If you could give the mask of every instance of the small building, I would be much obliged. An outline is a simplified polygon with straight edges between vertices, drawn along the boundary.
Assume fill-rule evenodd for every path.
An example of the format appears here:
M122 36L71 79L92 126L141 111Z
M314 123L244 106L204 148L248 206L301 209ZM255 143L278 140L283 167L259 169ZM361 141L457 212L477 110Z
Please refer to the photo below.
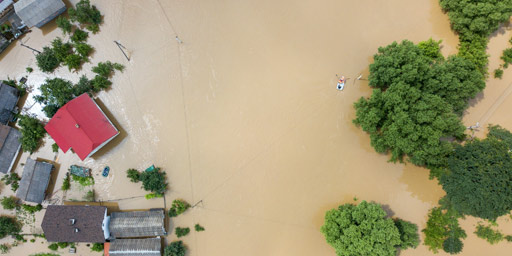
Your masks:
M105 247L105 255L110 256L110 255L115 256L161 256L161 238L147 238L145 239L116 239L112 241L109 245Z
M122 238L146 237L163 236L167 234L165 230L164 223L165 214L163 209L154 209L149 211L114 212L110 214L109 230L111 239Z
M53 205L49 205L46 210L41 226L48 242L76 242L99 243L104 243L108 236L107 221L108 223L107 212L107 208L103 206Z
M70 101L58 110L45 127L46 130L63 152L67 152L70 148L83 160L92 155L117 136L120 133L100 108L88 94L85 93Z
M0 0L0 18L1 18L5 16L10 12L13 10L13 6L14 2L13 0Z
M6 125L0 124L0 172L4 174L10 172L13 166L21 147L21 143L19 141L20 136L21 138L21 133L16 129Z
M14 3L14 8L16 13L21 19L27 27L32 27L34 26L39 28L55 18L66 10L66 6L62 0L20 0Z
M38 161L28 158L24 166L23 172L16 195L20 199L30 202L38 203L42 203L45 197L47 189L53 168L53 165L48 163Z
M11 122L13 115L14 110L15 112L16 107L19 97L19 91L15 88L8 85L0 82L0 123L3 124L7 125L10 120Z

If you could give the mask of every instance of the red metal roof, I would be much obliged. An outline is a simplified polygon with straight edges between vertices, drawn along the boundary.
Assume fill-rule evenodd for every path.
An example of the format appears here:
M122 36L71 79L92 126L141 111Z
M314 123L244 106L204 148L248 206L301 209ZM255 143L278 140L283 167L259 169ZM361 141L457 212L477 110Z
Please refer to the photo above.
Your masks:
M83 160L88 157L90 153L107 141L118 134L118 130L115 128L96 103L91 99L87 93L85 93L70 101L62 107L56 113L45 127L45 129L63 151L67 152L71 147L81 160Z

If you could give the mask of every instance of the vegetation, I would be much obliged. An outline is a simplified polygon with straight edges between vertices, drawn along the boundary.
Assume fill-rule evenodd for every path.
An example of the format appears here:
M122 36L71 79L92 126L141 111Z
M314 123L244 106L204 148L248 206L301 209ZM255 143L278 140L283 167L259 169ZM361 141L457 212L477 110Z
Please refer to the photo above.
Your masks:
M130 181L136 183L140 181L140 172L138 170L131 168L127 170L127 177L130 178Z
M89 190L84 197L83 200L89 202L94 202L95 200L95 194L94 190Z
M14 217L6 216L0 216L0 238L3 238L8 235L13 235L18 234L21 230L21 226L22 226Z
M494 78L497 78L501 79L503 75L503 70L501 69L496 69L494 72Z
M27 89L25 84L20 84L16 82L17 81L9 78L6 80L1 81L5 84L15 88L18 90L19 90L19 96L21 97L25 95L27 90Z
M82 0L76 4L75 8L69 8L68 11L69 16L72 21L80 22L80 25L86 25L87 29L95 34L100 30L98 25L102 22L102 18L101 14L94 5L91 6L89 0Z
M187 228L176 227L175 232L175 233L177 236L179 238L183 236L185 236L189 234L190 230L190 228L186 227Z
M121 71L121 73L124 69L124 66L121 64L117 63L113 63L109 61L105 61L107 62L101 62L96 65L98 66L93 67L92 70L96 74L101 76L107 78L111 76L115 70Z
M400 243L399 247L402 249L412 248L416 248L419 245L420 241L417 225L407 221L399 219L394 219L395 225L398 229L400 236L401 243Z
M140 172L135 169L131 169L127 170L127 175L132 182L137 182L142 181L143 185L143 189L150 192L155 195L149 196L149 198L158 197L163 195L167 189L168 184L166 183L165 172L161 171L161 168L157 167L152 171L148 171Z
M205 231L205 228L203 227L199 224L195 224L195 231L198 232Z
M72 174L71 174L73 181L77 182L81 185L85 187L86 186L90 186L95 184L94 179L92 176L83 177Z
M69 54L66 58L64 62L66 66L67 66L69 71L74 70L79 70L83 62L83 58L81 55L75 54Z
M23 210L24 210L29 213L33 214L34 213L42 210L43 208L41 204L37 204L36 206L28 205L29 204L25 204L21 205Z
M11 174L5 175L0 179L7 185L11 185L12 192L13 190L15 193L19 186L19 182L21 179L17 173L13 172L9 173Z
M55 55L59 61L59 66L61 62L65 62L68 55L72 54L73 50L73 45L69 43L64 43L61 38L57 37L58 38L54 39L51 43L53 51Z
M175 217L181 214L187 210L189 207L190 209L190 204L183 200L179 199L175 200L173 200L172 205L168 213L169 216L171 217Z
M72 42L76 43L83 42L87 41L88 35L88 33L82 30L77 28L73 33L73 34L70 39L71 39Z
M35 254L30 255L32 256L59 256L58 254L50 253L39 253Z
M504 50L502 56L500 57L504 62L503 67L506 68L507 68L509 64L512 64L512 48L508 48Z
M56 143L53 143L52 146L52 150L54 153L58 153L59 147Z
M386 213L379 204L362 201L359 205L345 204L340 206L327 212L325 216L325 224L320 228L327 241L335 249L337 256L362 255L396 255L398 247L405 246L401 249L417 246L415 235L412 234L415 227L410 226L409 223L399 221L404 235L404 241L401 240L401 234L395 223L392 219L386 217Z
M75 49L77 53L81 56L83 61L87 62L89 61L88 56L92 53L93 49L93 48L91 45L81 42L75 44Z
M481 224L478 224L475 232L474 233L479 237L486 240L491 244L494 244L499 242L506 238L505 237L500 231L494 230L489 226L485 226Z
M9 245L4 243L5 244L1 244L0 247L0 253L4 254L8 253L10 249Z
M426 229L422 230L425 234L424 244L429 247L429 249L435 253L437 253L439 249L443 248L447 252L452 254L456 253L456 247L451 245L457 245L457 242L453 241L463 239L467 236L464 230L459 226L458 219L462 216L451 207L441 203L443 206L432 208L429 213ZM445 247L444 243L449 237L452 240Z
M31 67L27 67L26 70L28 73L32 73L33 72L33 68Z
M38 149L41 144L42 138L45 136L46 132L43 125L37 118L26 115L20 115L18 123L20 127L21 136L20 141L23 151L33 153Z
M61 29L64 34L71 34L71 33L73 26L69 20L70 19L68 19L61 15L56 19L56 23L59 28Z
M59 247L57 243L53 243L48 246L49 249L54 251L58 250Z
M100 252L102 252L104 249L104 244L102 243L94 243L92 247L91 246L91 251Z
M463 247L463 244L460 238L449 236L443 243L443 250L448 253L453 254L457 254L461 252Z
M177 241L170 243L164 250L164 256L185 256L186 254L186 248L182 241Z
M57 242L57 245L61 248L65 248L69 246L71 244L67 242Z
M35 100L43 105L44 105L43 110L47 117L51 118L57 111L57 110L76 96L73 93L73 85L70 81L59 78L54 78L52 79L46 79L45 83L40 86L41 94L34 97Z
M15 209L18 205L18 200L17 198L13 196L8 196L10 197L3 197L0 203L1 203L2 207L7 210L11 210Z
M53 49L49 47L43 47L43 51L40 53L36 55L36 59L37 65L40 70L44 72L49 73L53 72L60 64L60 62L58 58L57 58Z
M69 190L71 185L70 180L70 174L68 173L66 173L66 177L64 178L63 183L61 188L64 192L65 191Z
M448 172L440 178L440 182L447 194L446 197L452 204L454 209L461 213L483 218L485 219L494 220L498 217L508 213L512 210L512 190L506 188L512 187L512 159L510 151L512 148L512 133L498 126L490 126L487 138L482 140L476 139L468 142L461 146L456 146L454 152L448 159Z

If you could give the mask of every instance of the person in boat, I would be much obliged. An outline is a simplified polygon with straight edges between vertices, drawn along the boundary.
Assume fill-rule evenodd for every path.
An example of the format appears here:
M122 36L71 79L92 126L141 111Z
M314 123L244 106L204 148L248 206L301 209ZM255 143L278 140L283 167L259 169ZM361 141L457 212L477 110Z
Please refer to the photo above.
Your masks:
M343 76L341 76L338 81L338 83L343 84L345 83L345 77Z

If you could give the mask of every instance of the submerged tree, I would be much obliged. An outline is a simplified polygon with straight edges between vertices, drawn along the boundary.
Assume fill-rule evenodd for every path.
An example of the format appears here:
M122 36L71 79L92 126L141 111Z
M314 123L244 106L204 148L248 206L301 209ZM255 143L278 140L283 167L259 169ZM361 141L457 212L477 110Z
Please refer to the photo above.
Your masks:
M53 72L60 64L60 62L52 48L48 47L43 47L43 51L40 53L36 55L36 59L37 65L41 71L48 73Z
M22 224L19 223L16 219L16 218L8 216L0 216L0 238L3 238L8 235L13 235L18 234L21 230Z
M38 149L41 144L41 139L45 136L46 132L43 125L37 118L25 115L21 115L17 124L21 127L20 132L21 134L20 141L23 151L33 153Z
M164 250L164 256L185 256L186 252L186 248L182 241L177 241L170 243Z

